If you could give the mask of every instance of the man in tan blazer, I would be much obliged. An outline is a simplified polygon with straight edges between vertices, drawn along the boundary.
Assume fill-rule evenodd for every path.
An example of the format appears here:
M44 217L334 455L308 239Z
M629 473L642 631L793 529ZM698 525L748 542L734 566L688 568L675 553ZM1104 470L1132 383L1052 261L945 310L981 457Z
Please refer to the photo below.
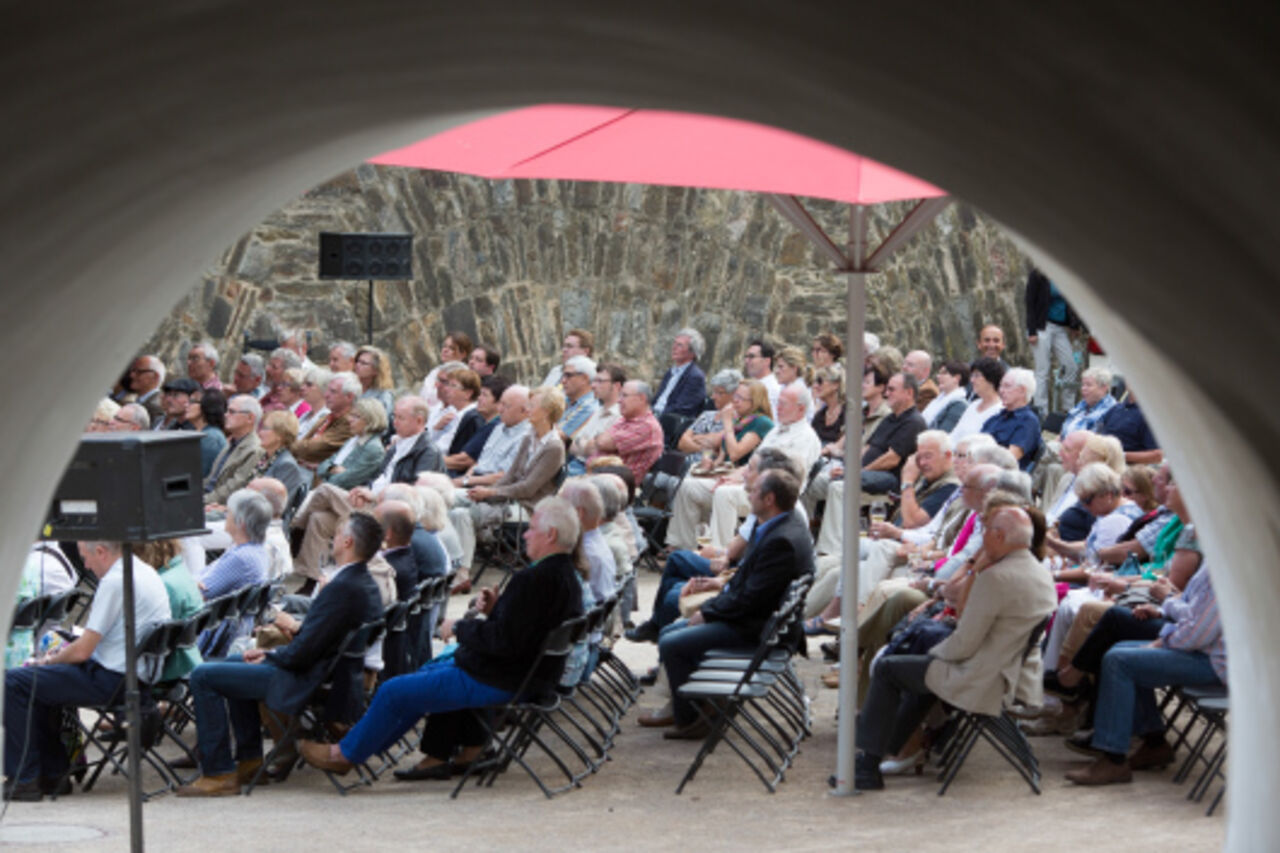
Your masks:
M1033 628L1055 609L1056 596L1051 576L1029 552L1033 529L1027 513L1013 506L994 509L984 521L983 551L986 568L977 573L955 632L924 655L885 656L875 665L858 727L855 787L861 790L881 789L884 785L879 766L882 756L898 753L938 698L968 712L999 715L1006 700L1011 700L1023 666L1023 654Z
M204 484L205 492L203 500L204 504L224 504L232 493L248 484L256 475L256 467L263 453L257 434L257 428L262 416L262 409L257 400L248 395L234 395L227 402L225 427L228 443L214 460Z

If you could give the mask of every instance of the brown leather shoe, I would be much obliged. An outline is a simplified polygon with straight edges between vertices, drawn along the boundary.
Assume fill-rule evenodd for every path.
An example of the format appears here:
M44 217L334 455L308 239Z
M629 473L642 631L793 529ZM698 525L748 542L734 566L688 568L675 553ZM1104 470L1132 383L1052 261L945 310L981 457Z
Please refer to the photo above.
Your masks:
M821 679L824 686L834 689L838 688L840 683L840 677L839 670L833 670L822 674Z
M262 766L264 760L261 758L238 761L235 773L237 780L240 785L247 785L251 783L258 771ZM259 783L260 785L268 783L268 776L264 773Z
M1162 741L1156 746L1151 746L1144 742L1130 757L1128 762L1131 769L1136 771L1162 769L1173 763L1176 757L1174 748L1166 741Z
M299 740L299 751L304 760L313 767L339 775L344 775L352 769L353 765L343 758L332 758L330 754L330 744L304 740Z
M1128 783L1132 781L1132 770L1128 762L1117 764L1105 757L1096 760L1086 767L1065 773L1065 777L1070 781L1078 785L1093 786L1121 783Z
M240 794L241 785L235 772L225 774L211 775L202 775L190 784L179 787L176 791L176 797L210 797L233 796Z
M675 728L664 733L662 738L670 740L702 740L706 738L710 732L710 727L702 720L700 719L691 724Z
M667 727L675 724L673 712L669 704L662 708L650 711L640 715L637 720L639 725L645 727Z

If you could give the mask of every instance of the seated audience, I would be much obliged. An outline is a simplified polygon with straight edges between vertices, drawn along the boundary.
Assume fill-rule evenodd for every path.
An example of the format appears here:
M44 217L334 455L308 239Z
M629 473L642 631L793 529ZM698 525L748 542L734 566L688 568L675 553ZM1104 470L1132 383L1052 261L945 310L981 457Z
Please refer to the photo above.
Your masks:
M189 430L194 428L189 422L187 416L192 394L200 390L200 386L192 380L182 377L167 379L163 386L161 401L163 415L152 427L157 430Z
M811 361L816 371L833 366L838 366L843 355L843 343L832 333L820 333L812 342L810 351Z
M565 333L561 350L561 364L554 366L541 383L542 387L560 386L563 364L575 356L592 356L594 343L594 336L589 331L578 328L574 328Z
M587 356L575 356L564 363L561 376L561 385L566 397L566 409L556 425L556 429L562 441L567 444L575 438L600 405L592 389L593 382L597 374L597 364Z
M261 399L269 389L264 385L265 371L265 361L261 356L255 353L246 353L240 357L233 372L232 382L230 386L224 386L223 390L229 397L235 394L241 394L253 397L257 401Z
M247 586L261 584L267 579L271 560L270 555L264 543L273 511L268 500L260 493L244 488L232 494L227 503L225 530L232 544L219 558L209 565L199 579L199 586L206 602L237 591ZM200 644L203 653L220 644L247 636L252 629L252 617L245 617L229 637L219 629L206 633Z
M812 382L813 369L807 364L803 350L797 347L787 346L778 351L774 361L774 374L779 386L779 395L783 389L790 388L807 391ZM806 420L813 417L815 406L811 396L804 416ZM771 395L770 400L773 411L776 413L778 408L778 395Z
M302 361L300 356L293 350L278 346L267 358L264 369L264 385L269 390L259 399L265 413L287 408L282 396L281 386L285 384L287 370L300 368Z
M311 410L311 405L304 397L304 384L308 371L299 367L287 369L283 374L281 381L277 386L278 398L284 410L292 414L299 420L301 432L301 421Z
M528 419L531 429L522 440L512 465L491 485L472 485L463 497L455 497L455 506L449 513L451 523L459 535L463 550L462 566L459 571L459 583L467 579L474 556L477 535L501 524L512 510L507 503L515 500L523 510L531 510L535 503L553 492L556 478L564 461L564 446L553 426L563 412L564 398L558 389L543 386L533 391L528 398Z
M144 407L137 403L124 403L117 411L113 418L113 431L119 432L136 431L143 431L150 428L150 415Z
M166 371L163 362L157 357L150 354L137 357L129 368L128 374L135 403L144 407L149 417L148 428L157 423L165 416L161 401L161 389L165 380Z
M501 355L497 349L485 343L477 343L467 360L467 366L482 379L495 374L501 362Z
M774 360L775 352L774 348L759 338L750 342L744 355L743 372L746 380L756 380L764 385L769 403L768 413L770 417L776 409L777 399L781 386L774 372L775 364Z
M909 351L902 361L901 372L913 376L917 381L918 385L916 405L921 412L938 396L939 390L938 386L931 377L933 360L931 355L927 352L922 350Z
M721 421L721 411L732 404L733 393L742 382L742 375L738 370L727 369L717 373L706 383L712 403L712 407L700 413L680 437L677 443L677 449L687 454L714 454L719 450L724 434L724 427Z
M314 367L304 373L301 385L302 400L309 409L299 416L299 436L306 436L318 424L326 419L330 413L325 397L328 385L333 376L326 368Z
M174 539L161 539L131 545L134 555L144 563L154 567L164 585L168 597L171 619L184 620L191 618L204 607L204 599L195 579L185 563L179 541ZM161 681L168 682L183 678L203 661L197 648L179 648L174 651L167 660L160 676Z
M448 372L444 390L448 398L446 407L429 428L430 438L442 457L461 450L487 420L477 409L477 400L482 388L481 378L473 371L464 367Z
M1163 453L1137 402L1135 394L1131 386L1125 398L1107 411L1098 422L1096 432L1101 435L1113 436L1120 440L1125 454L1124 459L1129 464L1154 464L1163 461Z
M120 409L120 405L108 397L103 397L98 403L90 420L86 427L85 432L91 433L108 432L113 431L113 419Z
M327 359L328 371L333 374L353 372L356 352L356 345L346 341L337 341L329 347Z
M223 386L217 375L217 369L219 357L218 352L211 342L206 341L197 343L191 346L186 356L186 364L187 376L198 384L204 389L222 391Z
M478 422L475 432L464 441L459 441L459 436L455 435L444 461L445 468L450 477L459 477L476 463L494 429L501 423L499 402L509 386L508 382L500 376L488 376L482 380L472 414Z

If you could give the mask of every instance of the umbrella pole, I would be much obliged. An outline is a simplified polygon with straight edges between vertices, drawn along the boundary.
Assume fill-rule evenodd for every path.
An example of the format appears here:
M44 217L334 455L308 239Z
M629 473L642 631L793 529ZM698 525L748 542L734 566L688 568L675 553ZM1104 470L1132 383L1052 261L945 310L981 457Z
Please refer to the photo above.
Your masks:
M837 767L833 794L843 796L855 794L854 779L858 677L857 605L859 598L860 537L859 532L861 465L860 461L863 418L861 388L866 302L865 280L868 272L847 272L846 308L847 326L845 351L846 355L845 450L845 492L843 506L841 630L840 637L840 665ZM862 251L855 251L853 261L860 265Z
M141 765L141 728L140 697L137 672L137 658L133 553L128 542L122 544L123 597L126 661L125 681L126 685L126 730L128 749L127 766L128 770L130 829L130 848L133 853L142 853L144 845L143 836Z

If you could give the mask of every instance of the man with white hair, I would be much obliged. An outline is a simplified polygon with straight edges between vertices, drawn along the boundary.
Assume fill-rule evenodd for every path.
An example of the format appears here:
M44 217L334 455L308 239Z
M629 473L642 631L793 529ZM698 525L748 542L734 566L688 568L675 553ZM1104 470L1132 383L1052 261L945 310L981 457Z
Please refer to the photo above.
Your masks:
M556 424L556 428L563 441L570 442L576 437L589 418L597 411L599 405L592 388L597 372L597 365L589 356L579 355L568 359L563 366L561 376L561 385L566 397L566 407L564 413Z
M225 528L232 544L199 578L201 592L206 601L241 590L246 586L260 584L268 578L271 561L270 553L264 544L272 517L272 508L267 498L257 491L243 488L233 492L227 500ZM252 629L252 616L241 620L233 637L246 637ZM202 641L202 652L207 652L214 644L214 637L218 632L214 631Z
M1038 381L1031 371L1024 368L1010 368L1001 381L999 389L1003 410L985 423L981 431L991 435L998 444L1008 448L1019 461L1020 470L1027 471L1034 465L1042 443L1040 419L1030 407L1030 401L1035 393Z
M624 384L619 406L621 418L590 442L586 448L590 458L606 454L617 454L632 472L637 484L643 481L645 474L661 455L664 445L664 437L661 426L649 407L650 391L648 384L638 380L631 380Z
M246 353L241 356L233 372L232 383L229 388L224 389L229 396L234 393L251 395L257 401L269 390L263 382L265 375L265 361L261 356L255 353Z
M38 802L45 794L64 795L71 793L68 752L60 734L61 715L55 711L64 707L105 703L118 694L125 676L124 596L121 542L87 541L77 544L84 567L99 579L85 628L77 639L36 659L35 665L9 669L5 676L3 725L5 734L3 799ZM133 602L137 636L145 636L149 627L171 618L169 598L164 582L152 567L135 558L133 562Z
M903 372L911 374L916 378L918 386L916 406L922 412L938 396L939 388L931 377L932 369L932 357L928 352L921 350L915 350L909 352L903 359L902 368Z
M479 486L491 485L499 481L514 461L522 441L531 429L528 419L529 388L522 385L511 385L503 392L498 401L498 422L489 435L475 461L458 480L463 489Z
M780 450L797 461L806 476L818 459L821 451L821 441L805 414L811 400L810 392L802 387L789 386L781 390L778 401L777 424L760 443L755 452L769 448ZM743 468L739 467L724 477L725 481L715 488L711 496L710 536L712 547L726 547L735 534L740 519L749 513L750 505L743 480ZM802 488L805 480L803 475L800 479Z
M677 332L672 342L670 354L671 366L663 376L652 403L652 409L657 416L667 413L694 416L702 410L706 398L705 375L697 363L705 351L705 340L696 329L684 328Z
M299 464L312 470L339 450L353 434L347 416L364 389L358 377L352 371L333 375L324 388L324 402L329 414L314 424L306 435L299 437L289 449Z
M1110 391L1114 377L1110 370L1103 367L1092 367L1082 373L1080 383L1080 401L1068 412L1059 435L1063 438L1078 430L1096 431L1097 426L1107 412L1117 404Z
M986 567L976 573L967 601L953 633L923 655L886 655L874 666L868 692L859 717L855 785L860 791L884 788L880 764L885 755L897 755L938 699L967 712L998 716L1021 678L1024 654L1033 629L1052 612L1057 598L1051 578L1029 551L1033 533L1032 521L1022 508L1004 507L989 511L983 537L983 550L987 558Z
M616 587L617 566L612 551L599 529L604 517L604 503L597 486L588 479L578 478L567 481L561 489L560 496L569 502L577 512L581 531L580 549L589 566L588 582L595 601L602 602L614 594Z
M487 618L445 619L439 633L445 642L456 637L458 651L450 658L431 662L416 671L387 681L379 689L365 714L337 745L303 740L299 747L304 760L316 767L341 774L389 747L427 714L427 726L420 746L427 757L416 766L396 773L402 779L447 779L453 773L452 761L462 765L478 759L487 741L487 733L468 709L505 702L519 689L547 635L566 620L582 614L582 592L571 555L580 537L576 511L564 498L548 497L538 503L524 535L525 549L532 565L514 574L501 594L496 586L480 590L476 610ZM528 695L538 695L558 684L564 658L546 659L527 687Z
M335 374L353 371L356 357L356 348L354 344L344 341L337 341L330 346L328 356L328 368L331 373Z
M300 368L305 371L310 370L316 366L308 356L307 339L307 331L301 328L287 328L280 331L277 339L279 346L296 354L300 361Z
M157 423L165 416L161 402L161 390L165 377L165 368L160 359L152 355L141 355L133 361L128 371L131 389L136 396L136 402L145 408L152 424Z
M199 384L202 388L222 390L223 386L217 375L217 370L219 355L212 343L205 341L193 344L189 349L186 358L186 368L188 377Z
M215 459L209 473L204 482L204 504L224 504L232 493L245 486L255 475L256 467L264 452L258 439L257 428L262 416L262 411L258 401L249 395L241 394L228 399L224 430L229 441Z
M286 382L286 370L300 368L302 363L298 354L292 350L282 346L272 352L264 365L265 379L263 386L266 390L260 399L264 412L286 409L286 405L281 398L279 388Z
M129 403L120 407L112 418L112 428L108 431L117 432L140 431L150 428L151 418L145 407L137 403Z

